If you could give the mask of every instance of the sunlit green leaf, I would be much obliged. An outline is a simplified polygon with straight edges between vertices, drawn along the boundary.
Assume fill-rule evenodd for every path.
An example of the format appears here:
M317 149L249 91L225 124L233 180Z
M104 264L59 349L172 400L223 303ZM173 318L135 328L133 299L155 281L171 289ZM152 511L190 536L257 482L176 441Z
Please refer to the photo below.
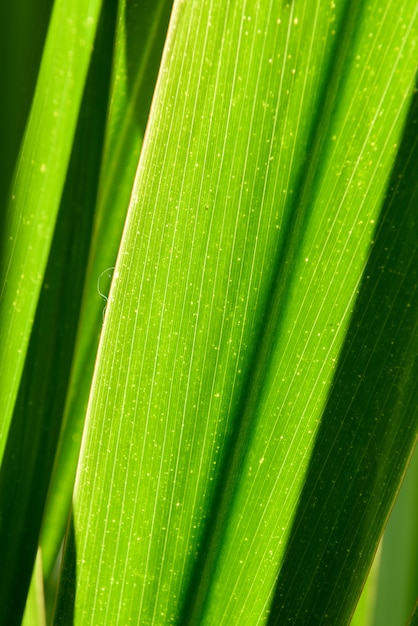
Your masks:
M75 621L162 623L272 623L346 622L352 613L417 434L416 341L416 185L412 167L416 160L416 137L402 136L415 78L414 49L417 21L416 4L343 3L239 5L177 2L174 9L150 121L113 280L94 380L74 501Z
M106 145L104 150L93 236L86 272L85 286L76 351L67 401L64 424L50 492L50 499L43 530L42 543L44 568L48 575L51 571L61 543L69 512L85 414L100 332L102 326L108 293L133 183L145 125L149 110L151 97L150 89L155 83L163 46L172 1L162 0L158 3L151 1L128 7L121 3L116 36L113 81L107 125ZM140 72L134 69L140 60Z
M0 268L0 399L3 417L0 422L0 458L2 457L25 358L27 346L46 265L70 155L76 123L100 8L100 0L93 0L87 3L82 0L57 0L54 5L41 65L37 86L11 189L9 204L2 222Z
M0 215L0 625L107 624L249 625L320 624L375 626L416 623L416 497L414 461L405 473L418 437L418 117L417 64L418 6L413 2L271 0L228 3L215 0L109 0L38 0L20 0L0 6L0 70L1 98Z

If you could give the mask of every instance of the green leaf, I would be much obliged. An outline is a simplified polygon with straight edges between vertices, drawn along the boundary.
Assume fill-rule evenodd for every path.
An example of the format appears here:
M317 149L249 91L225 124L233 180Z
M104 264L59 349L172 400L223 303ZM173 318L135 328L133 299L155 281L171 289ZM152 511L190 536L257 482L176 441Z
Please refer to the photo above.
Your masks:
M1 235L0 280L0 400L2 408L2 419L0 423L0 459L2 457L23 368L29 339L55 225L71 150L75 128L93 43L101 2L97 0L86 3L82 0L58 0L54 4L35 94L16 169Z
M373 624L377 626L390 626L394 624L406 624L417 600L418 578L417 550L418 504L418 455L416 450L407 473L383 537L382 552L377 591L375 617Z
M109 118L107 149L103 155L103 134L106 115L110 63L113 55L116 3L107 3L102 12L83 99L80 109L70 163L65 174L66 178L52 244L26 358L0 473L0 542L3 565L0 576L0 602L3 618L9 624L20 623L38 542L41 522L43 522L42 551L46 593L46 613L50 613L55 573L53 569L67 522L86 405L104 304L96 289L97 275L115 259L135 171L142 134L138 129L137 114L143 122L149 108L150 95L141 87L146 80L153 85L164 38L169 3L165 1L139 10L129 7L129 58L143 52L145 70L129 85L120 79L120 72L127 74L125 54L127 46L125 32L128 17L123 10L119 18L119 35L124 41L117 46L118 60L114 69L112 106ZM156 14L147 39L141 36L138 47L135 27ZM64 76L72 65L70 52L60 71ZM44 189L34 185L32 192L36 201L43 197ZM28 602L25 620L34 619L34 610ZM97 216L95 212L99 172L102 164ZM65 403L66 407L62 438L57 445ZM80 308L84 279L86 296ZM43 511L49 487L49 507ZM60 149L63 138L58 135L56 139ZM45 86L40 82L37 89L41 94ZM35 589L38 579L34 577L31 589ZM75 342L78 324L82 328ZM62 42L65 51L70 42ZM90 242L94 220L94 238ZM75 363L71 366L75 346ZM56 148L52 139L50 149ZM129 160L126 147L131 151Z
M408 626L417 626L418 622L418 601L417 601L414 608L413 612L410 619L408 623Z
M20 623L38 546L40 529L57 447L72 361L86 263L89 249L100 166L100 162L107 108L107 95L112 55L112 46L115 27L116 5L108 4L100 21L96 46L85 90L72 153L44 279L36 313L0 472L0 548L3 566L0 572L0 604L3 618L9 624ZM98 95L102 98L100 108L97 104Z
M43 576L41 554L39 550L36 560L32 582L28 595L24 615L22 622L22 626L46 626L47 623L45 613L45 607L43 581Z
M12 176L35 88L37 76L53 0L39 0L35 3L28 0L17 0L12 3L6 2L0 3L0 78L3 96L0 100L0 135L2 139L2 149L0 153L0 200L2 208L6 206ZM5 217L5 209L0 213L0 232L3 233L3 221Z
M42 534L43 565L47 578L52 571L67 524L86 409L100 332L103 321L106 303L100 293L107 297L128 206L152 94L150 89L155 83L165 37L172 0L162 0L158 3L149 1L136 5L120 3L114 55L114 63L106 139L101 170L93 237L90 249L90 256L85 268L85 288L80 314L79 329L66 406L64 423L59 444ZM140 71L133 73L133 67L140 62Z
M350 622L350 626L369 626L374 624L374 614L376 606L376 599L381 558L381 553L382 541L381 541L375 556L364 587L352 618Z
M354 607L352 599L358 597L417 437L418 386L417 381L417 269L418 265L417 228L418 187L414 173L418 156L418 137L411 135L418 110L418 100L415 96L381 214L371 254L365 269L350 326L316 440L303 490L301 494L272 606L277 622L306 619L306 614L315 621L328 614L335 623L346 623Z
M257 3L175 3L150 119L112 285L94 377L74 498L74 536L66 562L58 623L65 623L74 612L74 623L231 623L346 623L351 616L417 435L417 314L416 159L415 107L402 134L414 84L417 10L414 2L396 3Z

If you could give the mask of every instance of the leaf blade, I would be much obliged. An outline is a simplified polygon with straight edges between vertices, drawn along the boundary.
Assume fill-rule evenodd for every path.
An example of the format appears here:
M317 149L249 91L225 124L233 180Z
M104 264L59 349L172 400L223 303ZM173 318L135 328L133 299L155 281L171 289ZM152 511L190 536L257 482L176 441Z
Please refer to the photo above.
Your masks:
M299 184L313 118L301 114L301 92L304 111L321 102L333 49L330 13L341 28L345 14L340 5L336 16L324 3L318 32L328 36L328 65L323 58L322 41L316 52L322 79L320 88L307 70L297 82L292 56L300 49L300 63L312 62L309 13L297 16L294 5L282 8L283 16L272 21L269 8L252 5L248 15L220 4L217 14L209 3L197 7L178 4L172 21L151 122L138 173L132 209L127 222L110 298L76 487L74 512L78 554L76 622L104 610L107 620L126 620L134 609L143 621L205 618L210 623L239 619L232 604L239 556L246 534L241 512L247 508L257 517L258 485L268 502L267 486L276 480L257 469L259 483L247 479L247 437L259 428L251 454L256 461L265 458L265 440L275 444L275 464L284 471L291 495L277 501L284 511L280 522L288 533L317 429L316 418L328 395L321 382L329 383L348 325L362 271L365 266L394 152L381 151L371 177L363 164L373 151L371 129L386 141L395 141L401 132L413 76L409 63L413 51L409 44L399 72L397 51L381 70L382 86L391 76L402 76L390 93L376 91L373 70L380 59L376 48L367 42L369 19L362 16L360 33L348 38L348 53L363 44L371 87L364 100L354 101L350 80L335 87L348 116L331 106L330 129L344 127L345 139L353 133L356 141L319 142L321 159L301 193L302 209L293 202L290 191ZM284 554L286 536L276 532L276 512L272 506L265 536L257 535L258 550L265 554L265 543L272 540L277 554L262 561L264 586L253 588L256 549L247 548L247 572L236 603L249 620L265 620L276 573ZM253 384L257 419L271 412L269 406L285 406L287 380L297 381L299 363L309 374L302 394L294 393L289 418L273 443L270 420L252 425L233 444L247 382ZM229 525L219 562L216 541L206 546L203 532L213 511L216 488L224 479ZM272 364L269 352L256 353L277 271L276 259L284 260L269 328L274 345ZM287 73L283 79L269 69L275 51ZM280 445L280 435L291 442L296 431L290 462L285 468L286 452ZM251 383L252 355L262 360L260 378ZM395 100L397 113L381 120L376 113ZM209 564L208 581L203 564L193 573L199 549ZM240 470L239 495L231 496L235 469ZM94 527L101 541L90 543L83 530ZM279 166L270 145L282 137ZM351 76L356 86L365 76L353 63ZM229 467L224 457L239 446L236 464ZM302 454L304 461L294 486L293 466ZM284 115L271 115L272 102L280 102ZM297 425L312 404L307 427ZM188 596L188 584L197 585L199 577L204 582ZM248 484L253 490L255 506L248 502ZM334 320L338 328L334 336L326 325ZM227 467L232 479L222 477L219 468ZM219 60L212 66L213 51L221 49ZM328 359L324 367L320 358L324 345ZM332 173L326 184L320 179L323 171ZM335 272L347 279L343 290ZM341 209L337 215L332 212L333 201ZM314 381L316 397L312 399L310 382ZM387 14L383 23L390 24L394 14ZM279 294L287 299L282 311ZM258 382L267 387L259 396ZM274 395L280 387L281 404ZM260 132L252 144L255 127ZM305 330L310 343L305 347Z
M0 367L1 375L0 395L3 408L3 418L0 425L0 459L3 453L37 303L63 187L80 103L101 2L96 0L87 5L80 0L70 3L60 0L55 3L40 70L39 79L13 182L2 235L2 252L0 269L1 299L0 317L1 333Z

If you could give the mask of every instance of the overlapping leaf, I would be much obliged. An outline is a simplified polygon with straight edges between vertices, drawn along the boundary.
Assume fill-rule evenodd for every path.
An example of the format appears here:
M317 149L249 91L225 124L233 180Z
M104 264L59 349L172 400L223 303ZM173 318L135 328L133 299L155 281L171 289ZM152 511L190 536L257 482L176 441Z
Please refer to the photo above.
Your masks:
M71 150L79 109L88 68L101 4L99 0L90 2L58 0L54 6L34 98L17 166L3 225L0 265L0 397L2 408L2 418L0 424L0 458L2 457L23 368L31 329L51 243Z
M74 505L74 551L67 552L67 568L76 575L75 621L158 623L280 623L280 618L348 621L417 433L416 396L416 345L409 339L417 324L414 265L416 216L413 187L408 187L416 147L408 141L395 170L408 183L385 196L412 92L417 15L414 3L344 3L290 4L249 2L239 6L208 2L175 4L153 110L115 273L95 375ZM402 323L390 346L396 318ZM351 588L341 603L341 588Z

